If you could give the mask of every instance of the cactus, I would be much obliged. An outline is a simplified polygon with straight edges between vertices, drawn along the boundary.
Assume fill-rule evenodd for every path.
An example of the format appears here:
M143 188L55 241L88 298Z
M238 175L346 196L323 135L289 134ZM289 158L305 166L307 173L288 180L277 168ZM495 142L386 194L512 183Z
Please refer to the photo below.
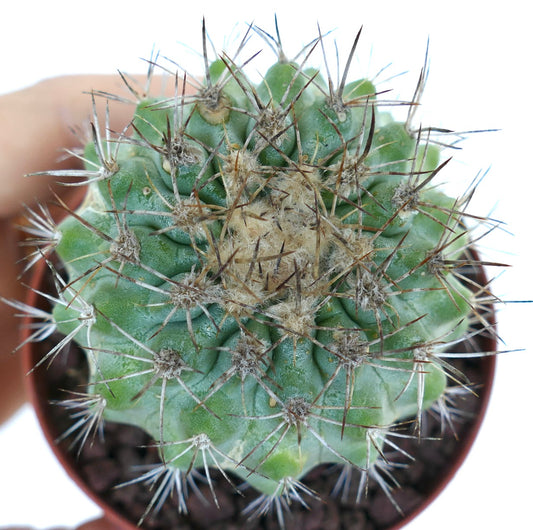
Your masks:
M279 38L257 31L277 53L276 61L255 84L237 58L224 54L208 63L204 28L205 74L202 81L192 81L187 92L178 81L173 97L148 97L126 81L138 104L127 131L103 135L95 112L91 140L81 155L86 169L42 172L89 186L84 202L74 212L58 199L69 215L57 226L44 206L29 215L36 247L29 265L45 255L59 289L52 313L32 313L45 321L32 339L39 339L55 328L66 336L43 360L52 360L72 338L85 350L90 366L84 429L97 427L102 420L128 423L145 429L158 443L162 464L136 480L154 481L165 476L176 482L181 510L186 511L186 485L199 471L205 475L216 503L216 487L208 469L216 468L233 484L238 476L262 494L248 510L258 516L314 493L300 481L313 467L330 462L372 477L401 425L412 425L410 434L419 437L425 411L443 401L453 383L467 388L469 382L445 360L462 340L491 326L483 317L484 290L463 276L464 268L480 264L471 255L472 240L465 210L471 193L452 199L435 185L448 160L440 161L440 146L433 129L412 126L426 74L424 67L413 101L406 102L407 120L395 121L388 107L403 103L383 100L370 79L347 80L359 33L337 83L307 63L324 45L322 35L302 50L299 61L287 60ZM64 280L51 261L54 252L68 274Z

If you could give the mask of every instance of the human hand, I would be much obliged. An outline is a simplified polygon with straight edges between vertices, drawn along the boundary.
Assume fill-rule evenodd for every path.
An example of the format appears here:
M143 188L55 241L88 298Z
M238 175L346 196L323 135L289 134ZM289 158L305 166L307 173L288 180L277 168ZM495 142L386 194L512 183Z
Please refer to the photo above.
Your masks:
M126 95L124 86L119 76L69 76L50 79L18 92L0 96L0 212L0 296L10 299L24 300L24 290L17 278L22 268L19 262L21 255L17 231L14 227L14 221L20 214L23 203L29 206L38 202L44 202L52 196L52 189L67 202L76 200L74 196L81 189L54 185L52 178L40 176L26 178L25 174L39 171L73 166L73 160L58 162L62 149L79 146L79 141L69 128L88 121L92 113L92 102L90 97L82 92L93 88L107 92ZM2 342L0 353L0 424L12 415L25 400L20 356L12 353L19 343L18 327L20 323L13 315L13 309L0 302L0 335ZM111 130L122 131L131 117L132 109L126 105L111 102ZM100 518L83 525L77 530L112 530L112 525ZM101 112L105 104L104 98L96 98L97 106ZM28 530L20 527L16 530Z

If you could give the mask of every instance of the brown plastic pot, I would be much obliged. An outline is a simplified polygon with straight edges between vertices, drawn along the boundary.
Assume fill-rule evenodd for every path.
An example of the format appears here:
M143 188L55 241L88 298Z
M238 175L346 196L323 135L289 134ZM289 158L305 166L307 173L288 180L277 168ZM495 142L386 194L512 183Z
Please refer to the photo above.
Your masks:
M399 481L403 485L406 476L408 485L398 492L397 502L405 509L401 515L387 499L373 496L371 487L369 496L356 508L354 502L340 505L340 499L328 497L327 502L309 502L311 510L299 509L286 522L287 528L360 529L397 529L404 526L428 506L449 483L466 457L477 435L487 407L492 386L496 361L494 356L462 361L461 368L478 387L477 396L466 397L465 405L472 413L472 418L457 426L458 440L449 435L446 442L432 441L419 445L416 439L408 449L416 461ZM73 345L70 351L59 357L48 367L44 364L29 373L27 380L29 395L46 438L58 460L72 479L104 512L104 516L117 527L124 530L135 530L141 512L127 514L124 500L129 496L138 496L145 485L139 485L116 489L108 483L118 478L119 483L132 478L131 476L117 477L112 462L124 460L123 453L118 453L116 448L109 448L109 435L102 442L98 437L86 445L80 456L70 450L68 441L56 442L68 425L68 412L49 401L65 398L63 389L70 383L74 391L83 391L83 367L79 365L80 354ZM240 498L228 485L219 498L221 509L214 512L192 496L189 501L199 509L191 508L191 527L185 519L171 519L163 527L160 519L148 517L143 526L150 529L221 528L244 528L244 522L236 523L234 515L224 519L231 510L224 505L224 499L231 503ZM149 448L150 442L143 434L128 426L111 425L113 441L116 437L126 442L125 452L129 454L139 447L140 463L154 462L156 451ZM27 304L43 308L43 300L33 290L47 291L47 267L42 263L36 268ZM305 483L314 489L328 494L334 481L330 468L323 466L306 477ZM40 343L26 343L23 352L25 368L30 372L51 346ZM493 335L479 334L479 347L486 351L496 351L496 342ZM480 270L476 280L483 285L487 283L484 271ZM86 452L93 456L94 464L87 464ZM275 528L273 520L259 528ZM25 324L23 341L30 332ZM227 483L223 480L217 487L225 488ZM106 457L98 463L98 454ZM106 470L111 470L110 477L106 479ZM435 454L440 462L432 463ZM372 524L369 514L373 514Z

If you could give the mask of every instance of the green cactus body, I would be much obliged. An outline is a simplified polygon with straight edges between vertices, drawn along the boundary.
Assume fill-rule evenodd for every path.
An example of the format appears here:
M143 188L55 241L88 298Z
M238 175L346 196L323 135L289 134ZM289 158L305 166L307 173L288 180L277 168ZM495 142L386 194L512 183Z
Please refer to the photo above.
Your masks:
M62 237L56 249L67 270L70 282L53 314L60 330L86 348L91 370L89 392L105 402L104 419L141 426L159 442L164 465L187 474L194 468L215 467L238 475L268 497L283 494L283 483L300 480L311 468L323 463L343 463L367 472L380 457L387 432L402 421L419 418L446 390L447 376L435 353L445 344L466 335L474 296L446 265L460 259L468 242L461 221L460 204L432 187L432 178L440 171L438 151L382 110L371 81L361 79L334 91L314 72L281 58L255 87L238 67L220 59L211 64L205 86L192 98L150 98L139 102L129 135L109 144L99 139L85 148L88 172L108 161L109 170L90 180L86 200L58 227Z

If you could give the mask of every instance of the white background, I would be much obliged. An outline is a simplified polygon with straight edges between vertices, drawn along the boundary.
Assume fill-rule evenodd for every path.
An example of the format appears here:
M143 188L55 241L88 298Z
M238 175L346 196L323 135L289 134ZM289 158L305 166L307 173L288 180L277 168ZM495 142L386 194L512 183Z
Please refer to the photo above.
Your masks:
M287 2L268 1L269 8L251 7L252 2L196 2L186 6L184 2L160 0L152 2L95 0L88 3L49 0L45 2L9 2L9 12L3 11L0 35L1 94L58 74L114 72L117 68L134 73L146 71L140 57L148 58L153 47L172 57L191 57L180 42L196 48L200 46L201 17L205 14L209 33L217 46L241 23L253 22L272 32L277 12L287 55L294 55L301 45L315 37L317 20L324 32L334 29L341 53L345 53L359 27L365 26L353 76L372 75L391 62L379 88L398 87L395 97L410 99L423 60L428 36L430 40L430 77L423 103L424 123L461 130L497 128L502 131L473 135L455 155L455 163L446 173L449 184L462 190L478 172L491 168L472 205L472 211L505 220L509 233L500 231L484 242L485 256L512 264L513 268L494 282L494 290L506 300L533 299L531 286L532 138L531 84L530 80L532 45L529 10L524 0L490 1L447 1L305 2L303 9ZM499 332L506 342L502 349L526 349L500 356L493 395L487 418L472 453L449 487L430 508L408 526L409 530L448 528L451 523L457 529L531 528L531 408L532 340L530 335L532 306L508 304L499 306ZM31 525L40 529L60 525L72 526L100 512L62 474L42 440L31 410L26 408L0 430L0 525ZM407 69L409 73L393 81L386 79ZM271 52L265 50L264 59L272 60Z

